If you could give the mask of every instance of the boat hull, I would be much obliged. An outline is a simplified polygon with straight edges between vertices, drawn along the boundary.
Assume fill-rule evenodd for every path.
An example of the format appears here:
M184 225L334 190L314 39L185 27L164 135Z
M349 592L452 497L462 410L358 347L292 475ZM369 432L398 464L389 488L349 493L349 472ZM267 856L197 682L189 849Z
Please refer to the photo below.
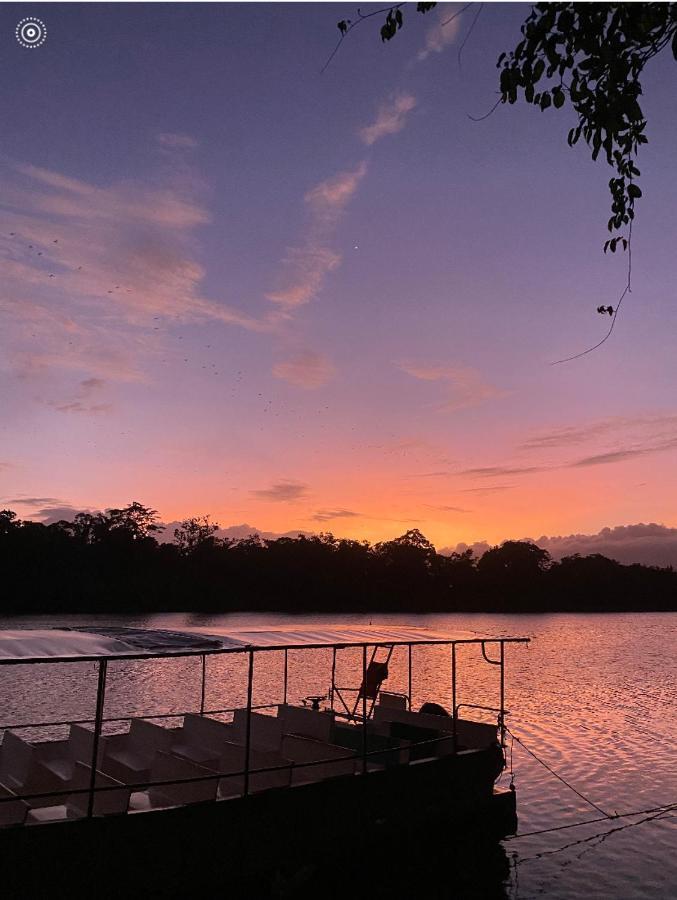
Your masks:
M357 776L345 776L322 782L271 790L248 797L145 813L6 829L0 833L4 888L7 896L66 896L85 884L99 896L179 896L236 885L260 896L281 896L279 886L319 870L334 871L338 865L346 875L356 866L367 880L372 876L364 861L385 855L434 848L450 851L459 842L487 845L516 830L515 793L494 791L494 782L504 760L499 747L492 747Z

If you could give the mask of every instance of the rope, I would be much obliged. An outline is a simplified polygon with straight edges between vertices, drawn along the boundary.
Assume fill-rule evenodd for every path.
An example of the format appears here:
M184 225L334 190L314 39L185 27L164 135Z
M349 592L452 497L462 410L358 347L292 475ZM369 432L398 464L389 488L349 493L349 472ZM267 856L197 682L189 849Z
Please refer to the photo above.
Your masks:
M555 771L533 751L525 745L523 741L506 726L504 727L508 731L517 743L538 762L555 777L559 780L585 802L601 814L607 819L613 819L618 816L615 814L610 814L579 791L564 778Z
M607 821L611 818L616 819L620 819L642 815L667 812L677 809L677 803L672 803L668 805L618 814L611 817L605 816L588 820L556 826L508 836L503 840L510 841L522 838L545 834L602 822Z

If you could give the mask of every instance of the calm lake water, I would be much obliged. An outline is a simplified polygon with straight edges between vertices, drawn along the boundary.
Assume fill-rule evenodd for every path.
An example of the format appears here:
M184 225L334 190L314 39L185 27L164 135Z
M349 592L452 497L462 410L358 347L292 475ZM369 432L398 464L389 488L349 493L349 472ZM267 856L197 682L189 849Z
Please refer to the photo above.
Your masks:
M532 644L507 648L506 702L510 729L538 756L604 811L624 813L677 803L677 614L637 614L510 616L460 614L439 616L373 616L372 624L403 623L475 632L482 635L531 637ZM677 807L669 813L649 813L503 842L512 867L503 887L505 898L566 900L588 897L634 900L677 897ZM4 724L93 716L96 681L94 663L0 669L0 718ZM109 668L106 716L188 711L199 706L199 661L114 663ZM521 834L592 819L600 815L514 742L512 753ZM0 619L0 628L28 628L89 623L174 628L185 626L263 627L278 624L360 623L364 617L253 615L212 616L171 614L148 617L64 617ZM414 650L414 706L431 699L450 707L449 649L428 648ZM459 702L498 705L498 670L481 661L477 648L459 649L460 679ZM330 651L289 653L289 700L327 691L330 672ZM244 658L219 658L208 662L207 706L213 709L244 703ZM282 654L277 651L257 658L255 702L281 701ZM353 650L339 653L338 684L357 685L360 679L360 662ZM406 650L400 649L392 659L388 688L406 690Z

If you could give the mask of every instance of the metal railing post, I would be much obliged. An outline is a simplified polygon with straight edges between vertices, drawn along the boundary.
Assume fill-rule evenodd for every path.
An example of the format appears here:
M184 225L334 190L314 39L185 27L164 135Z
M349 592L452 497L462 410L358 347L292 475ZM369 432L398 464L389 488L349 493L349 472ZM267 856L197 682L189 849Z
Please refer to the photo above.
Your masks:
M457 719L458 715L457 700L457 678L456 655L456 644L452 643L451 665L452 667L452 707L453 721L452 725L453 745L453 752L456 753L457 745Z
M362 768L363 774L366 774L367 768L367 646L363 645L363 661L362 694L363 730L362 739L363 749Z
M331 678L330 701L330 707L333 712L334 709L334 700L335 684L336 662L336 656L337 652L336 647L332 647L332 667Z
M103 718L105 691L107 668L107 659L102 659L99 661L96 707L93 740L93 746L89 792L88 809L87 815L91 818L94 812L94 807L98 754Z
M408 707L410 712L412 707L412 646L410 643L408 646Z
M504 666L504 642L502 639L500 642L500 718L499 722L501 738L501 746L505 748L505 727L504 723L505 715L505 689Z
M284 683L283 704L286 705L288 696L288 650L289 649L285 648L284 653Z
M201 659L201 691L200 714L203 715L205 708L206 677L206 658L205 654L202 654Z
M250 747L251 743L251 725L252 703L254 664L254 651L250 649L249 654L248 683L247 692L247 713L245 743L245 759L244 782L244 795L247 796L249 792Z

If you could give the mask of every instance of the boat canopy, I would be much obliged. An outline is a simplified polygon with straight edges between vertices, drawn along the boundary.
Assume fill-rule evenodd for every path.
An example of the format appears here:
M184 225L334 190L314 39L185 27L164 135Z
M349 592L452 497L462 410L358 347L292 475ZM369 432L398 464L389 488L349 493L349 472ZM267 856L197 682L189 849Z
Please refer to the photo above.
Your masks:
M99 626L95 624L78 628L30 629L0 630L0 664L39 662L59 662L85 660L182 656L280 649L325 648L466 643L528 642L528 638L487 636L467 631L449 631L402 625L331 625L312 627L278 627L258 630L223 629L217 626L186 628L179 630L147 629L118 626Z

